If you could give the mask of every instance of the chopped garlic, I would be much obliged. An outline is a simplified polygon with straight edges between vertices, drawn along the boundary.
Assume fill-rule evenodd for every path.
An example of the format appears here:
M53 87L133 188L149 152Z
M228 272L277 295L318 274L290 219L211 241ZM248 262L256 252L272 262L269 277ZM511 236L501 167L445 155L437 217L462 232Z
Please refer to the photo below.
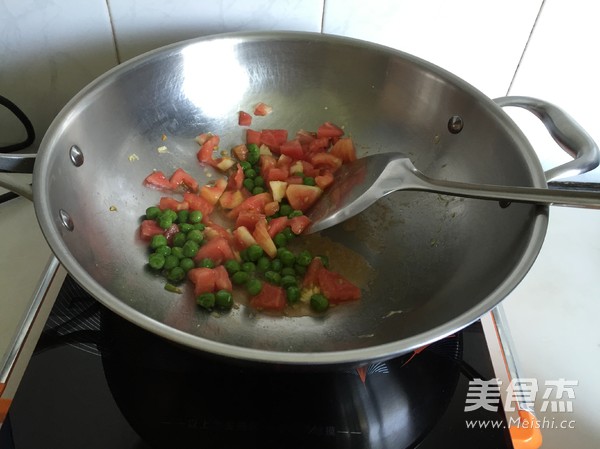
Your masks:
M161 146L157 148L158 153L167 153L168 151L167 147L165 146Z
M109 211L113 212L117 211L117 207L113 205L112 204L109 208Z
M131 163L132 162L139 160L139 157L134 153L132 154L128 157L128 159Z

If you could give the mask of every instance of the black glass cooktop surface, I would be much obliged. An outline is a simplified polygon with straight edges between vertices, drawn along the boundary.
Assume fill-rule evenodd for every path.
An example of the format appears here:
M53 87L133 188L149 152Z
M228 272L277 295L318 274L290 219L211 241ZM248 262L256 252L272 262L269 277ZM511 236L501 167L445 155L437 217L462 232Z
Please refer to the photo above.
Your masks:
M506 420L501 408L495 413L486 409L464 412L469 380L473 378L492 379L494 375L480 322L475 323L461 332L431 345L421 352L359 368L328 369L292 368L284 366L242 364L213 358L172 344L131 324L104 308L67 277L11 407L7 423L0 429L2 448L37 448L122 448L135 449L158 448L357 448L428 448L451 447L472 448L511 448L511 443L507 428L466 428L466 420Z

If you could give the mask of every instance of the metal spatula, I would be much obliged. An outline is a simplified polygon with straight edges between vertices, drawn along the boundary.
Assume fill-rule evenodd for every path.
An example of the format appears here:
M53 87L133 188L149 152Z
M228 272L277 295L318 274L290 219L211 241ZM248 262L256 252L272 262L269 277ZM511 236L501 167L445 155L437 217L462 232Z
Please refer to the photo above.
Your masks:
M556 205L595 208L600 208L600 192L553 190L541 188L473 184L433 179L428 177L418 170L407 156L401 153L394 152L370 155L343 166L336 171L334 182L307 214L312 223L306 233L314 233L338 224L361 212L376 201L392 192L400 190L410 190L425 191L456 196L492 200L500 200L548 205Z

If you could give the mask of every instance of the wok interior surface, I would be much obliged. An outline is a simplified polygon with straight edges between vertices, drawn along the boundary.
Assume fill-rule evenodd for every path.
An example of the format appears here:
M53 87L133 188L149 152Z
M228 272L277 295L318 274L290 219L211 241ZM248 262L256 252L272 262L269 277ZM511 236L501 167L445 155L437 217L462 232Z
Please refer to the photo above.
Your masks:
M413 56L363 42L310 34L263 34L228 35L177 44L132 60L95 81L69 103L57 118L42 143L36 167L34 190L38 219L51 246L63 264L86 289L108 307L145 328L189 346L227 356L259 360L298 363L346 362L387 357L409 351L464 327L497 304L521 280L537 255L546 230L547 208L515 203L504 209L497 202L465 199L415 192L396 192L348 222L321 233L361 254L375 274L361 301L340 306L320 316L280 317L259 314L243 306L219 317L198 309L190 292L180 295L163 290L163 280L146 270L147 252L137 233L145 209L165 194L142 186L142 181L154 168L169 174L181 166L204 184L210 171L197 162L195 136L209 131L220 135L223 150L245 141L245 129L237 124L239 110L251 111L259 100L274 106L272 115L254 118L252 129L287 128L292 136L299 129L315 130L324 121L336 122L353 138L359 155L400 150L410 156L416 167L431 177L469 182L544 187L545 181L535 154L518 129L492 101L454 76ZM458 135L448 132L448 120L457 114L464 120L464 128ZM73 144L83 152L84 163L76 168L68 155ZM60 211L68 212L75 228L70 232L61 224ZM166 154L156 150L166 145Z

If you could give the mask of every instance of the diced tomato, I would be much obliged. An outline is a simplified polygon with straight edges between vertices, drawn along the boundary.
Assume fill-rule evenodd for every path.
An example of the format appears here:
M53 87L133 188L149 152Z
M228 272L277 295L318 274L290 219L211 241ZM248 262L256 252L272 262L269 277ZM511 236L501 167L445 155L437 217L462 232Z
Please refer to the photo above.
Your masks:
M315 181L317 186L324 190L332 184L334 180L334 178L333 174L329 171L324 171L323 174L319 175L315 177Z
M284 309L287 303L285 290L281 287L273 285L267 282L264 282L260 293L250 298L250 306L259 310L276 311L280 311Z
M317 129L317 137L319 138L323 137L330 138L338 138L345 134L344 133L343 129L334 124L330 122L326 122Z
M306 228L310 225L311 221L306 215L301 215L296 217L289 219L289 225L293 233L297 235L301 234Z
M204 235L207 240L211 240L218 237L224 238L229 241L232 239L232 236L227 229L211 221L206 227L204 231Z
M232 290L232 284L227 271L223 265L216 266L214 269L216 275L215 284L215 290L225 290L231 292Z
M201 246L194 260L199 261L205 258L209 258L217 265L221 264L227 260L234 259L235 257L227 239L223 237L217 237L207 241Z
M196 141L199 145L203 145L213 134L209 132L205 133L203 133L199 135L195 138Z
M315 168L314 167L310 162L303 160L301 163L303 168L302 171L304 175L305 176L314 177L318 175L319 174L319 170Z
M250 210L261 213L264 213L264 208L266 204L273 201L272 195L268 192L264 192L264 193L253 195L247 198L238 206L229 212L228 217L232 219L237 219L240 212Z
M287 184L303 184L304 182L304 178L300 176L289 176L286 180Z
M259 102L255 107L254 111L254 115L259 116L265 116L271 113L273 109L272 106L270 106L262 102Z
M323 168L331 170L333 172L339 168L342 164L342 160L334 155L327 153L317 153L310 156L310 162L317 168Z
M164 230L157 224L155 220L143 220L140 226L140 235L141 239L148 241L155 235L163 234Z
M305 288L310 288L314 286L318 285L318 274L321 269L324 268L322 261L319 257L314 257L308 267L303 280L302 285Z
M144 179L144 185L164 190L171 190L176 187L166 177L162 171L154 171Z
M284 142L280 147L280 154L288 156L294 160L298 160L303 159L305 155L302 147L298 138L290 141Z
M286 196L290 205L295 209L303 211L303 212L310 208L319 198L323 192L319 187L299 184L290 184L286 190Z
M240 249L244 249L252 245L257 243L256 241L248 229L244 226L239 226L233 231L233 235L237 244Z
M275 257L277 253L277 249L268 231L267 226L267 221L263 218L256 223L254 231L252 234L258 245L264 250L267 255L271 257Z
M266 182L275 181L286 181L289 176L289 171L285 168L273 167L266 172L263 176Z
M328 149L330 145L330 141L329 138L325 137L320 137L322 138L317 138L312 141L308 144L308 152L311 153L315 153L324 152Z
M302 129L298 131L297 130L296 137L302 145L306 145L313 141L316 137L316 134Z
M245 144L241 144L236 146L232 149L232 151L233 155L240 161L245 161L247 157L248 150Z
M213 212L214 206L202 197L196 194L187 192L183 196L184 200L189 204L189 210L197 210L202 212L203 216L208 216Z
M272 168L276 167L277 161L275 157L271 155L267 155L263 154L264 155L261 155L259 160L261 175L266 179L267 174L271 168Z
M278 152L281 145L287 141L288 134L287 130L283 129L265 129L261 131L260 143L265 145L269 147L273 151Z
M236 166L235 171L228 178L227 186L227 190L239 190L242 188L244 177L244 172L242 166L238 163Z
M200 188L200 196L212 205L215 205L227 187L228 182L225 179L221 178L216 181L214 186L205 185Z
M244 201L245 197L243 193L239 190L231 191L227 190L219 197L219 202L220 206L224 209L232 209L238 206Z
M209 293L214 291L217 277L217 273L214 269L202 267L198 268L193 268L187 272L188 279L194 284L194 294L197 296L203 293Z
M261 132L250 129L246 129L246 143L249 144L255 144L259 145L261 140Z
M288 225L288 217L282 216L284 217L278 217L271 220L268 225L268 232L271 237L272 238L280 232L284 230Z
M159 203L159 209L162 210L170 209L174 211L189 210L189 203L186 201L179 201L174 198L170 197L161 197Z
M215 135L211 135L201 146L200 150L198 151L197 156L198 160L203 163L208 163L212 165L214 162L213 158L213 154L214 150L219 146L220 140L219 136Z
M287 155L283 154L281 154L277 160L276 165L277 168L283 168L289 171L291 166L294 161L295 160L291 157Z
M351 138L340 138L333 146L329 153L341 159L343 163L346 162L351 162L357 159L356 155L356 151L353 142Z
M178 168L171 176L169 180L173 186L178 186L183 185L193 192L197 191L198 187L198 183L191 175L181 168Z
M279 211L280 206L278 201L273 201L269 203L268 202L265 206L265 210L264 211L266 216L271 216L275 214Z
M252 116L246 112L244 111L239 111L238 124L241 126L250 126L252 122Z
M361 298L361 291L360 289L338 273L332 271L322 267L318 272L318 284L321 291L328 300L331 303L335 304L346 301L357 300Z
M239 214L236 220L235 227L243 226L247 228L251 233L255 227L259 220L265 219L265 214L259 212L255 210L250 209L248 210L242 210Z

